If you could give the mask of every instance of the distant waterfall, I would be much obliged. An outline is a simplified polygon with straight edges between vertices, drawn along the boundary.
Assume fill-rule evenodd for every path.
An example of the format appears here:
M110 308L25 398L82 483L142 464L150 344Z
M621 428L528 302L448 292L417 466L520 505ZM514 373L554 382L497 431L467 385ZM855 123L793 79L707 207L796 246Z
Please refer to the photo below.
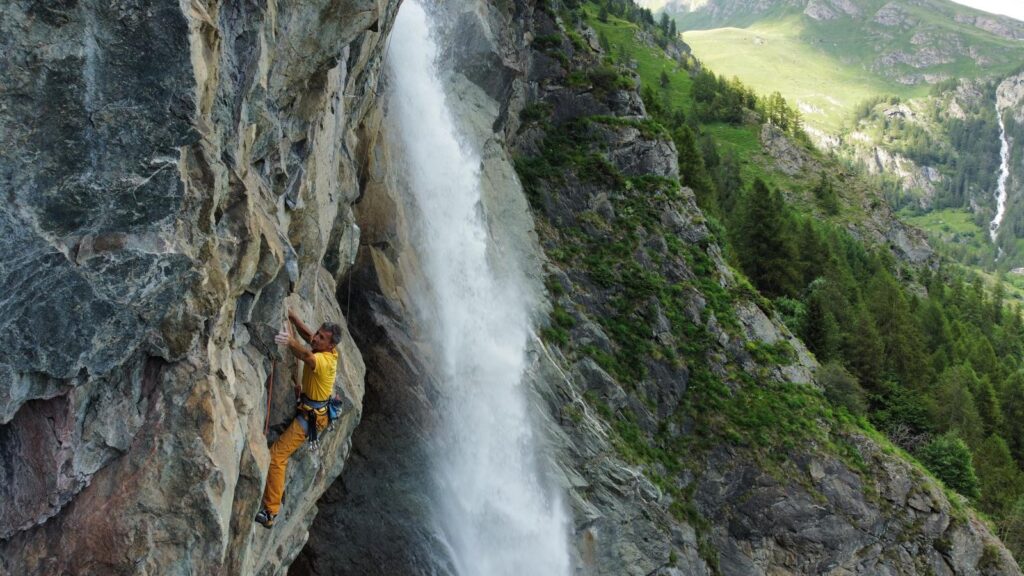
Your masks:
M1001 166L995 198L997 203L997 211L995 216L990 225L990 235L991 239L995 244L999 229L1005 214L1007 195L1007 183L1009 175L1010 148L1006 133L1004 120L1000 111L997 98L996 112L1000 128L1001 146Z
M568 576L572 570L569 553L569 517L559 491L547 486L539 453L540 441L532 426L523 374L526 366L526 346L530 335L529 304L519 283L498 276L487 256L490 242L481 199L480 158L461 144L435 63L438 49L431 35L431 18L418 1L405 0L396 21L388 57L391 86L389 116L399 155L404 161L404 181L411 206L417 255L421 260L424 286L412 296L426 318L424 327L439 357L433 375L440 382L440 424L433 449L435 489L434 518L454 565L450 568L461 576Z

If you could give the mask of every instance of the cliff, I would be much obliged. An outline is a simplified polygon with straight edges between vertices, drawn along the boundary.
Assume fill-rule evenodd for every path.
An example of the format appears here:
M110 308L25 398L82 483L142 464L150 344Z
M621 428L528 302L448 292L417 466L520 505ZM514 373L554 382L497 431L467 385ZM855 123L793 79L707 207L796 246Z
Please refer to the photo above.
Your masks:
M0 574L155 574L276 573L289 563L305 538L319 496L341 471L361 411L364 366L349 334L343 335L340 372L348 410L324 442L322 462L304 448L293 461L284 514L273 533L253 524L269 459L264 429L268 406L268 380L273 373L271 424L290 417L294 360L281 358L271 340L289 306L310 323L345 320L334 291L355 246L350 205L359 195L366 145L361 122L373 108L384 40L398 3L373 0L162 3L144 0L114 3L70 1L5 4L1 17L4 89L0 92L3 148L0 163L6 202L0 212L0 267L4 288L0 301L0 512Z

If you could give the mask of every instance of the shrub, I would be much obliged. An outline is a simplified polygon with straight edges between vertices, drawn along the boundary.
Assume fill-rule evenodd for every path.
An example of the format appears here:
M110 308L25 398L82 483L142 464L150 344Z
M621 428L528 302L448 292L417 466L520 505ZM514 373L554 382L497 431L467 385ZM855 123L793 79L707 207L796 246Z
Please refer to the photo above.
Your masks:
M925 466L948 486L963 495L972 498L980 497L979 482L972 463L971 454L966 444L960 438L953 434L946 434L935 438L920 450L918 457Z
M832 361L823 365L817 370L816 377L818 384L823 388L826 398L835 406L843 407L853 415L864 415L866 411L865 393L856 377L838 362Z

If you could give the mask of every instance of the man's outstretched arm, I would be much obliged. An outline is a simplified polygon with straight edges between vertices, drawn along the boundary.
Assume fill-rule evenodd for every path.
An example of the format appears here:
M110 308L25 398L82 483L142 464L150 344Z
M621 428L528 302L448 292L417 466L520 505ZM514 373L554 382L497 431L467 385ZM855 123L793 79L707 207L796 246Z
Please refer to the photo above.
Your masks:
M314 332L307 326L303 322L290 308L288 311L288 320L294 325L299 336L308 343L310 343Z
M278 333L275 337L275 342L288 348L296 358L300 359L304 364L312 370L314 370L316 365L314 356L312 351L308 349L300 342L295 337L290 324L286 322L284 331Z

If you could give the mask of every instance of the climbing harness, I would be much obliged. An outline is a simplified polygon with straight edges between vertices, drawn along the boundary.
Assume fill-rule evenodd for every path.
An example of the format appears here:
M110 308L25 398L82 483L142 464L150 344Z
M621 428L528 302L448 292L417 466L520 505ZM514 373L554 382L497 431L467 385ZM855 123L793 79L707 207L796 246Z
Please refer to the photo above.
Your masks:
M341 400L333 396L323 401L314 401L302 394L298 406L300 423L310 442L317 443L320 435L331 427L335 420L339 418L343 412L343 404ZM316 425L317 417L327 415L327 423L322 430L318 431Z

